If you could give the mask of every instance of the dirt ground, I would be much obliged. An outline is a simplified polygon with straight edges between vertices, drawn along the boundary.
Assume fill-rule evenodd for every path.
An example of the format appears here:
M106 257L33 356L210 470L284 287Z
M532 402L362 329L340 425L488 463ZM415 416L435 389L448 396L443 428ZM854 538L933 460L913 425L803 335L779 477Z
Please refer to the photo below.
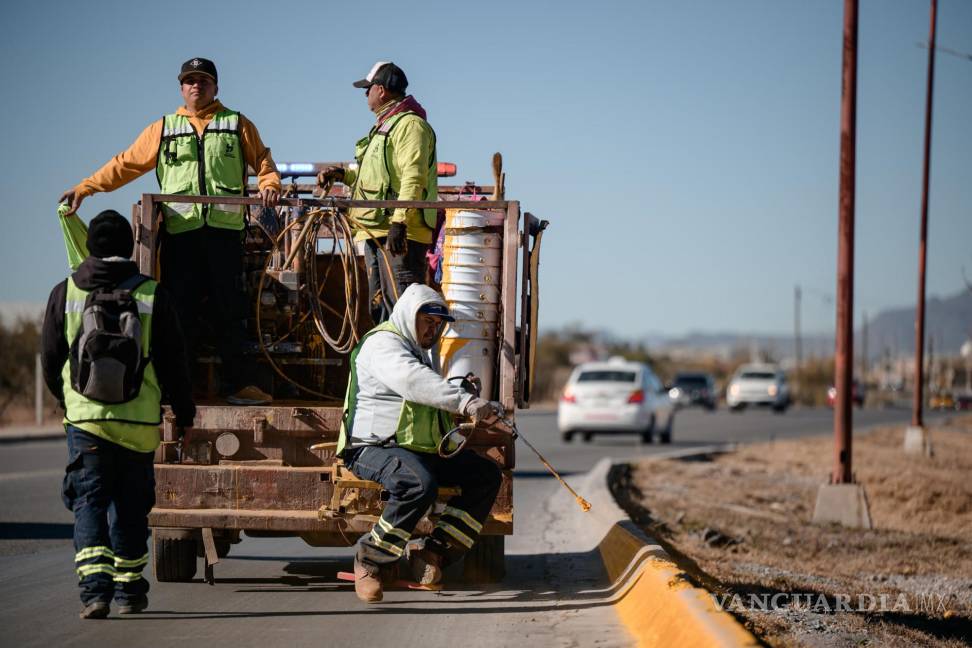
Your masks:
M825 437L746 446L734 453L679 460L645 460L616 472L615 494L634 520L669 549L694 581L712 591L717 600L769 646L972 646L972 416L949 420L931 429L933 457L913 457L902 453L903 427L882 428L854 436L853 468L868 497L874 530L857 530L811 524L817 488L827 480L832 461L833 439Z

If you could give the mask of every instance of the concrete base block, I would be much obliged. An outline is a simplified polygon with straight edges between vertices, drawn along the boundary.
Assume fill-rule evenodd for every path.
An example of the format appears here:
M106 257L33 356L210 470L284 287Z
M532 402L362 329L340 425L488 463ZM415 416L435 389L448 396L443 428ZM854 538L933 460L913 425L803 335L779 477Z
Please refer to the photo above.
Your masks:
M930 437L926 429L921 426L908 426L905 431L903 448L905 453L924 456L928 457L932 456L932 450Z
M872 525L866 496L863 486L859 484L823 484L819 488L812 521L816 523L825 524L835 522L847 527L870 529Z

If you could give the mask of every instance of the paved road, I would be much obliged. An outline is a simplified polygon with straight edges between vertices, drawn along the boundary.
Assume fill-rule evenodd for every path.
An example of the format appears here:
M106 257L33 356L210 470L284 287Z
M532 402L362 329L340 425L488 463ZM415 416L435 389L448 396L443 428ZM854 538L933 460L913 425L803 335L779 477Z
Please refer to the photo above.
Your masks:
M114 617L104 622L81 622L75 617L79 606L72 567L71 516L61 505L58 492L66 450L62 441L45 441L0 445L0 621L5 645L60 646L131 642L157 646L206 643L212 645L317 645L342 642L352 645L400 644L486 646L529 643L537 645L628 645L630 641L610 606L610 593L593 546L578 544L576 531L582 518L561 506L566 495L521 443L515 492L516 535L507 539L508 577L502 585L482 590L456 585L441 593L390 592L381 606L359 605L348 585L336 580L336 571L350 569L350 549L312 548L295 539L245 539L217 569L218 584L153 584L150 611L137 617ZM586 471L601 457L632 458L642 454L728 442L746 442L830 432L832 414L825 410L793 410L782 416L764 412L708 413L692 410L679 412L671 446L642 446L635 437L597 437L590 443L563 444L551 413L522 413L519 420L522 432L567 476ZM856 411L856 428L908 420L907 411Z

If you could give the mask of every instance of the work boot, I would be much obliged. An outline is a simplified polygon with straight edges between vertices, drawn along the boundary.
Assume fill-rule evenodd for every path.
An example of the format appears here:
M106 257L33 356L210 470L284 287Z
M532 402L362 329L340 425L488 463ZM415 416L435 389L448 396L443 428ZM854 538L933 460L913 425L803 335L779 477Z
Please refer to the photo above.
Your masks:
M95 601L86 605L78 616L82 619L104 619L109 615L110 607L108 603L100 601Z
M264 392L256 386L251 385L242 388L233 394L227 397L227 402L234 405L241 405L245 406L252 405L263 405L271 403L274 400L272 396Z
M443 556L432 548L430 541L420 544L409 544L407 558L414 579L418 584L427 586L441 583L443 571Z
M355 592L359 599L367 603L373 603L382 601L383 596L383 590L380 569L376 566L360 562L356 557L354 565L355 585Z
M148 606L148 600L146 596L141 597L119 605L117 609L118 613L122 615L142 613Z

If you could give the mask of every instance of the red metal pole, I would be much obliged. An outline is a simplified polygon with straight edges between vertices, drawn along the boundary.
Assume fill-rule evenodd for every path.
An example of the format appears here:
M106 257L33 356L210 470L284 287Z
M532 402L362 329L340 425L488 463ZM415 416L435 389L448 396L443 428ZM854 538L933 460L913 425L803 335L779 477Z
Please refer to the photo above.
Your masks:
M853 282L854 258L856 103L857 52L858 32L858 0L845 0L843 43L843 59L841 119L839 206L839 236L838 249L835 372L836 396L834 410L835 453L831 483L852 483L852 434L851 389L853 365Z
M926 269L930 159L934 73L934 65L936 46L936 32L937 0L931 0L929 48L926 96L923 173L919 251L918 290L915 325L915 382L913 396L912 425L919 427L923 425L924 359L924 349Z

